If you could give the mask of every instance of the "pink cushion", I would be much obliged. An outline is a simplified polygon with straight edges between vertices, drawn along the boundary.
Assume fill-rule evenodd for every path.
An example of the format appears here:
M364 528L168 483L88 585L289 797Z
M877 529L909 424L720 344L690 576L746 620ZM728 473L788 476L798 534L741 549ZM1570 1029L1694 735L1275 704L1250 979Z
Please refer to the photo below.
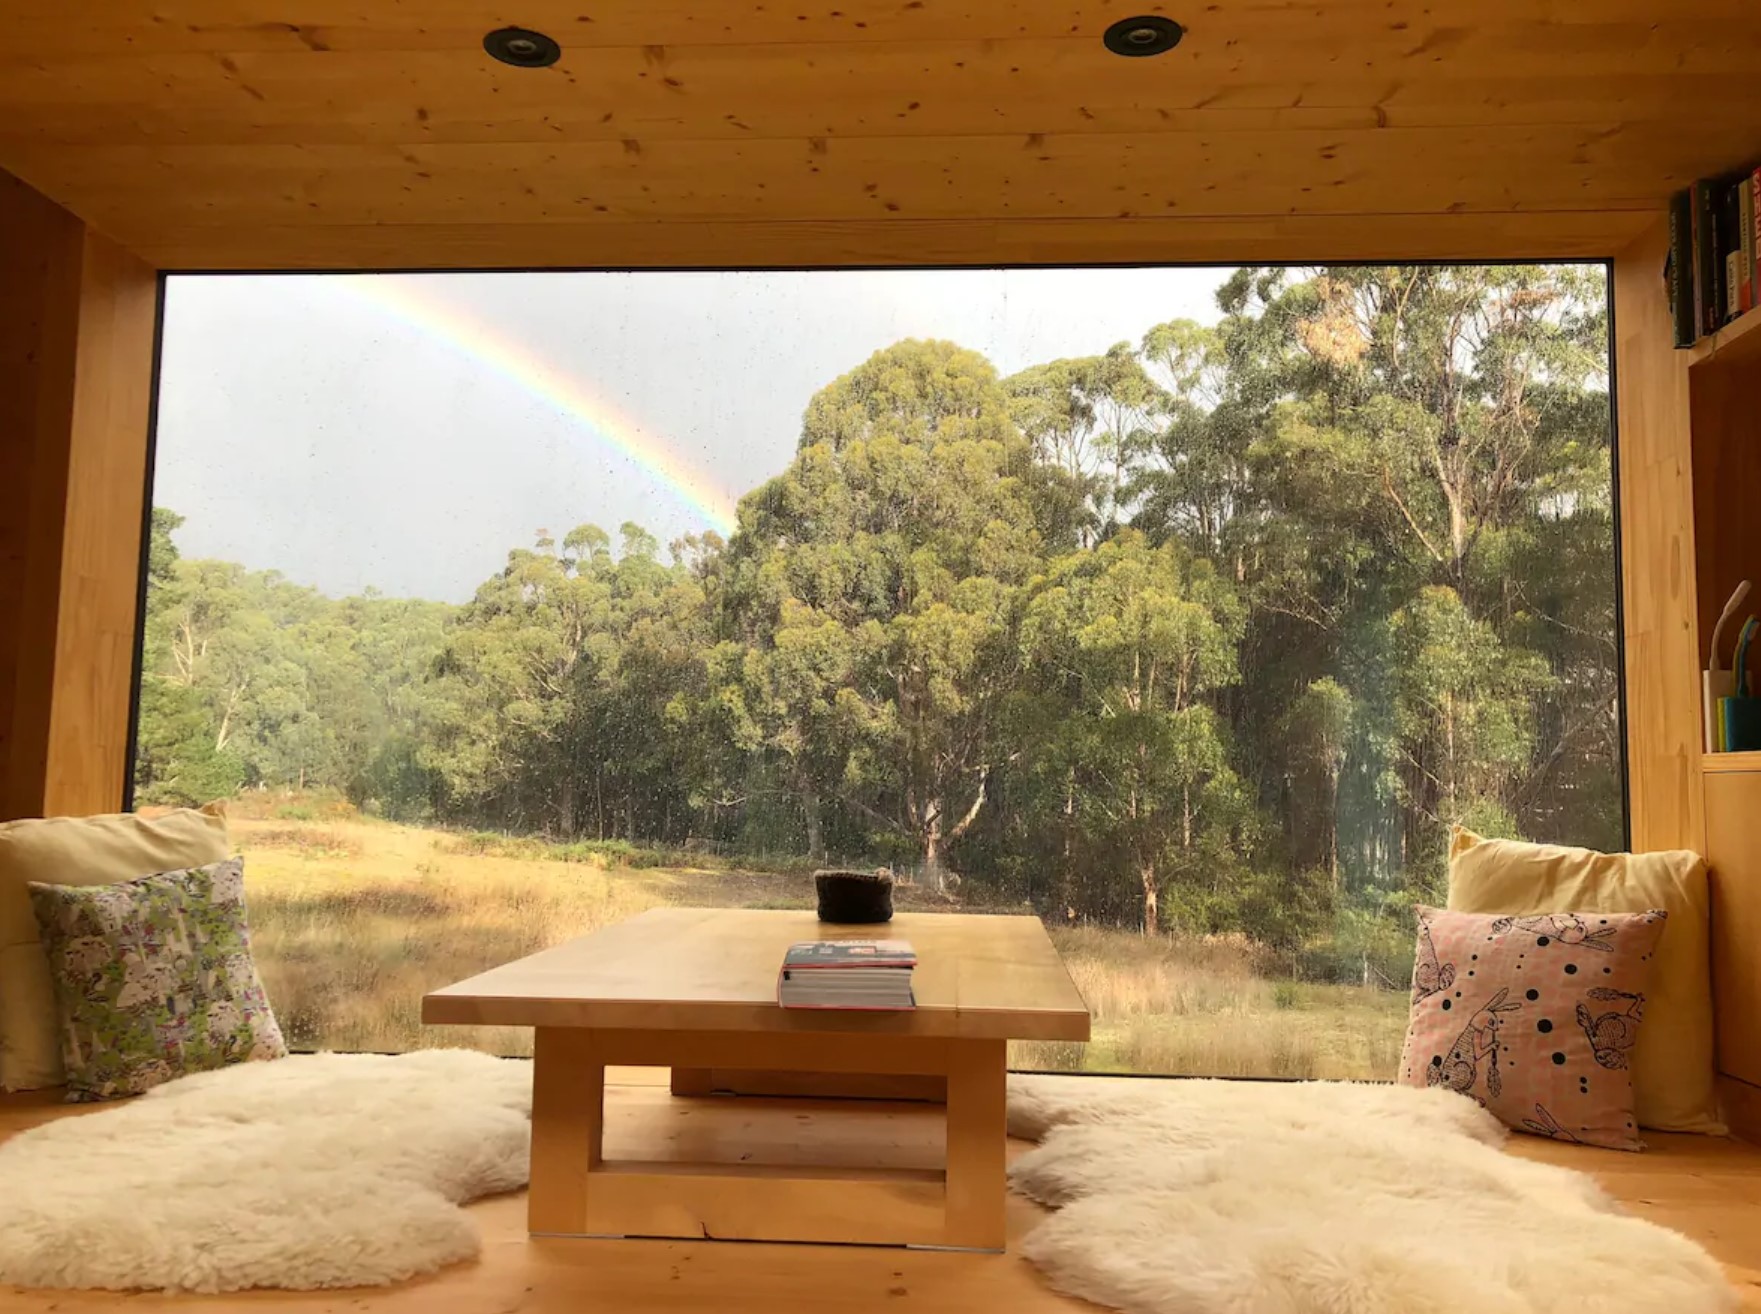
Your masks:
M1411 1014L1399 1080L1411 1086L1445 1086L1472 1097L1511 1128L1570 1142L1633 1150L1644 1148L1636 1134L1630 1056L1641 1022L1651 961L1668 917L1662 910L1628 914L1594 912L1504 916L1455 912L1420 906Z

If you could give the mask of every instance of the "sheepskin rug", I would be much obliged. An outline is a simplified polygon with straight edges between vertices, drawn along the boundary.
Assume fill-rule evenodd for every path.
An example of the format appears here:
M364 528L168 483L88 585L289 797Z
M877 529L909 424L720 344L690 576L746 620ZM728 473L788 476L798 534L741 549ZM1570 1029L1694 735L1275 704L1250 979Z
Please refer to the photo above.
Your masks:
M0 1145L0 1282L32 1287L224 1291L255 1287L307 1289L390 1283L477 1255L481 1240L459 1203L526 1184L529 1158L530 1065L465 1051L429 1050L398 1056L324 1054L253 1063L173 1081L125 1105L36 1127Z
M1325 1083L1254 1083L1019 1076L1010 1078L1010 1132L1041 1143L1010 1166L1013 1187L1057 1211L1026 1238L1022 1251L1060 1290L1134 1314L1685 1314L1735 1310L1738 1301L1716 1262L1696 1244L1665 1228L1621 1214L1589 1176L1502 1153L1505 1130L1474 1102L1446 1090Z

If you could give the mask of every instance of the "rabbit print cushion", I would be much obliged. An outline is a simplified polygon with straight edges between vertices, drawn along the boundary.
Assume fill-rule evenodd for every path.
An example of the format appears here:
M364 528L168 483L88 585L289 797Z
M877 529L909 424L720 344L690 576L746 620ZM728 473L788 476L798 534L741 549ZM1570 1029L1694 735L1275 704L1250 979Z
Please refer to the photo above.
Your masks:
M1643 1148L1636 1129L1630 1055L1643 1019L1648 975L1668 917L1663 911L1624 914L1595 912L1502 916L1456 912L1420 906L1410 1018L1399 1079L1410 1086L1442 1086L1471 1097L1511 1128L1567 1142L1630 1150Z

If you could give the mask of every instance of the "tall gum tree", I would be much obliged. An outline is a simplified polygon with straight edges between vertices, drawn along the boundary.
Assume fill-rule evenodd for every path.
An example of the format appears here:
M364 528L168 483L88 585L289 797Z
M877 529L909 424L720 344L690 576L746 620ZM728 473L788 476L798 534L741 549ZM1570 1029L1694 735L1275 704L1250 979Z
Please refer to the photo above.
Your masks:
M1026 474L1032 458L993 367L979 354L945 342L907 340L884 350L819 392L807 406L798 451L788 470L746 497L729 551L728 626L748 652L746 687L762 689L754 746L789 757L793 740L836 743L836 761L819 763L812 776L871 824L906 841L926 877L944 889L952 883L945 853L981 816L1001 748L993 734L996 706L1016 673L1019 657L1011 640L1014 602L1043 551Z

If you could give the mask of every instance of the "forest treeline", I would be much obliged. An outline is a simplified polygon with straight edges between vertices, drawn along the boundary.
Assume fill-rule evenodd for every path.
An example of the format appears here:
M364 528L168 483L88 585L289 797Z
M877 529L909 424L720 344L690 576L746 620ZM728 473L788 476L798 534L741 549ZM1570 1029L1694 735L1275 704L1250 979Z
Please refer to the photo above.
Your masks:
M1403 898L1437 888L1448 824L1612 847L1621 834L1606 322L1600 269L1527 266L1241 269L1219 290L1216 326L1174 320L1095 356L1051 361L1003 378L983 356L947 341L900 341L828 384L808 404L792 464L741 500L736 531L661 544L636 524L539 534L461 606L372 595L331 600L276 573L177 556L173 512L154 512L136 785L143 801L195 801L253 786L331 788L384 815L542 834L893 864L947 888L1029 901L1049 915L1155 929L1242 932L1293 953L1323 933L1353 955Z

